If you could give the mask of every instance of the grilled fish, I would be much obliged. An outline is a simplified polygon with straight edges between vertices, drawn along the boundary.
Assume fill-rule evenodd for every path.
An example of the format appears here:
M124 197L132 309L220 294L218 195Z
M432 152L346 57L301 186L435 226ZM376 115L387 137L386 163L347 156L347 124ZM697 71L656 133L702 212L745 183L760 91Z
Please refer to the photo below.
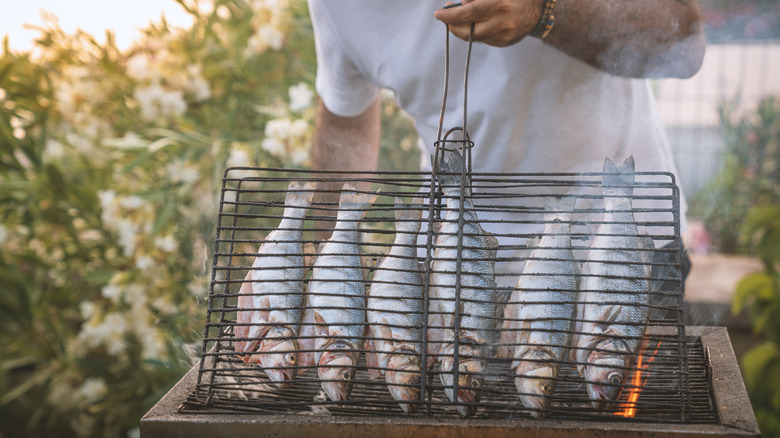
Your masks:
M366 301L364 275L358 245L358 227L377 195L360 193L350 184L345 184L341 193L335 228L330 238L320 245L309 282L300 341L302 366L316 366L322 387L332 401L348 400L358 364L366 323Z
M577 277L579 270L572 253L570 232L575 198L565 197L551 197L546 200L544 218L544 235L529 242L531 254L504 310L504 319L499 357L514 359L511 365L516 374L515 383L523 405L532 409L531 414L536 417L543 417L550 404L562 361L566 358L570 339L577 295Z
M369 374L372 378L377 378L384 374L390 392L396 401L419 401L422 345L421 346L424 304L422 275L416 257L416 242L421 225L422 207L422 198L416 198L410 209L397 197L395 201L396 234L394 244L389 253L377 266L367 300L368 338L366 342L366 358ZM401 403L400 406L405 413L415 412L417 404Z
M491 347L497 339L498 320L500 312L495 282L495 258L498 245L495 237L483 230L480 224L467 188L461 205L461 175L463 160L460 154L456 151L451 153L448 160L440 163L442 170L456 175L439 175L446 198L447 211L445 218L438 227L432 266L429 312L428 353L432 362L440 362L440 378L451 401L455 402L458 411L463 417L473 415L476 411L488 358L492 357ZM462 206L462 237L460 278L458 283L457 272L460 206ZM456 335L458 342L458 388L456 397L454 389L454 360ZM460 286L460 308L456 310L456 289ZM455 331L456 322L459 323L458 332ZM457 322L456 314L461 315Z
M282 221L277 228L266 237L239 291L237 318L234 347L245 363L258 363L270 379L284 386L294 379L298 361L296 340L301 322L304 297L305 254L309 247L301 243L303 219L314 195L315 182L302 185L293 181L288 187Z
M605 198L605 212L603 221L592 240L586 262L583 264L572 353L580 374L584 377L589 395L595 410L609 410L619 396L621 388L627 381L628 368L632 367L645 333L649 311L650 274L654 245L650 237L639 234L632 210L632 200L634 180L634 157L629 157L619 168L608 158L604 162L603 191Z

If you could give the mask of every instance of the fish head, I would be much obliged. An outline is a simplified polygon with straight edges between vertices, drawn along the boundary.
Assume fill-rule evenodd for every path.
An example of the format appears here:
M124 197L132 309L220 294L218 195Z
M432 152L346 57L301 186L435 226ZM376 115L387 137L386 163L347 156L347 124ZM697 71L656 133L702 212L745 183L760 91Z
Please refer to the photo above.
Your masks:
M628 366L627 360L628 356L621 354L606 354L602 353L596 360L587 364L583 370L583 374L590 399L595 409L600 411L609 410L617 399L624 384L627 380Z
M476 412L481 390L484 385L484 378L483 374L486 369L486 361L482 358L486 357L482 346L462 343L459 348L458 380L457 403L456 408L462 417L473 416ZM450 344L444 349L441 361L441 371L440 378L445 387L445 392L451 401L455 401L453 383L453 376L452 372L454 365L454 345Z
M539 362L520 362L516 369L515 385L519 393L519 397L524 406L533 410L530 412L533 417L540 418L545 415L551 404L551 399L555 386L555 371L553 366L545 364L540 366Z
M405 349L398 351L405 354L393 354L388 361L385 376L389 391L395 400L404 401L415 401L419 400L421 379L420 372L419 356L412 350ZM413 404L401 403L400 406L404 413L411 413L417 410L417 404Z
M357 361L352 348L349 344L342 342L337 342L328 347L330 349L323 353L319 362L318 375L321 381L321 386L332 401L343 401L348 399L351 392L353 382L357 369Z
M271 380L278 383L280 387L289 387L296 374L297 358L297 347L294 339L289 339L294 336L292 330L286 327L280 326L270 329L265 338L259 344L257 351L262 354L257 354L257 361Z

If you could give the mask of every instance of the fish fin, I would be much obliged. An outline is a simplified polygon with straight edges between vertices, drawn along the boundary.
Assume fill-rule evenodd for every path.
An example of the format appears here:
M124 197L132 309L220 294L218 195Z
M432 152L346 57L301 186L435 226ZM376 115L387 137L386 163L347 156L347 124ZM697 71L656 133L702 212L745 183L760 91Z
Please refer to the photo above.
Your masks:
M395 226L396 230L401 232L414 233L418 232L421 227L421 220L423 211L422 207L423 203L423 198L415 198L410 205L405 204L399 197L394 197L394 213L396 221Z
M482 238L485 245L488 250L496 250L498 247L498 241L495 236L491 233L487 232L486 231Z
M619 305L610 305L605 308L603 313L599 318L597 325L602 331L606 331L608 329L609 325L615 322L619 316L621 312L623 307Z
M608 157L605 160L603 168L603 176L602 185L605 191L613 191L626 196L631 196L633 192L633 187L635 180L635 166L633 156L629 156L618 168Z
M352 220L354 221L363 219L371 206L376 200L378 196L379 190L373 193L364 193L358 192L356 188L350 183L345 183L342 190L339 201L339 209L337 215L337 220Z
M445 174L439 174L439 180L443 186L442 189L448 196L454 196L459 192L459 188L461 184L461 176L464 164L463 156L457 150L453 150L446 159L442 156L438 165L440 171ZM466 189L465 196L471 196L468 177L467 175L463 182Z
M379 378L382 374L382 371L377 368L379 367L378 360L378 354L374 345L373 339L370 338L365 340L365 354L367 370L370 378L372 380Z
M372 256L368 255L360 255L361 270L364 281L367 281L371 271L375 268L374 262ZM367 291L366 293L368 293L368 289Z
M285 210L289 209L284 216L302 217L306 215L306 210L311 203L315 192L316 182L308 182L302 186L298 181L293 181L288 185L287 194L285 200Z
M303 244L304 264L304 278L308 272L314 264L317 252L316 245L312 242L308 242Z
M551 222L557 220L564 223L571 223L574 211L574 207L576 202L576 197L564 196L548 196L545 200L545 209L544 218L545 222Z

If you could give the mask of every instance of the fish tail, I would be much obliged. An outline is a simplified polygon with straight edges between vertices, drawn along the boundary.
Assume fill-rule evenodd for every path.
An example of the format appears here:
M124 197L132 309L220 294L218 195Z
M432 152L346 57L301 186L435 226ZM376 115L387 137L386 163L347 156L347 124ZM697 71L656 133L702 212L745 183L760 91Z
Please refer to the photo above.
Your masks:
M567 196L551 196L546 198L545 203L545 211L544 216L545 222L552 222L556 220L565 223L571 223L573 217L576 198Z
M397 231L402 232L415 233L419 232L421 225L421 220L423 211L422 206L423 202L423 198L415 198L413 202L409 205L405 204L400 198L396 197L394 200L395 206L394 215L395 213L396 222L395 226Z
M356 188L350 183L346 183L343 188L340 196L339 205L339 210L337 216L337 220L350 220L357 221L364 218L368 210L378 197L378 193L364 193L358 192Z
M620 166L616 166L607 156L603 166L603 178L602 185L605 192L614 195L632 196L633 192L633 188L635 180L635 166L633 156L629 156Z
M439 175L439 179L443 185L443 190L447 196L457 196L460 192L461 176L464 164L463 162L463 158L457 150L451 152L446 160L442 157L439 163L440 171L444 173ZM451 173L455 175L447 175L446 173Z
M289 184L285 201L285 210L284 215L287 217L301 218L305 216L306 210L310 205L314 196L316 184L315 182L308 182L302 186L299 182L294 181Z

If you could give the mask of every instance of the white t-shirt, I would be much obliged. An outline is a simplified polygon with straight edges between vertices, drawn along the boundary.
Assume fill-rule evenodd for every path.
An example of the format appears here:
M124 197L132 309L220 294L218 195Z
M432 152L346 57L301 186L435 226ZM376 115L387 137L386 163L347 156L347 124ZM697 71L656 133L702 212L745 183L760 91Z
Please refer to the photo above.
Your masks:
M469 72L467 131L475 145L471 154L474 172L600 172L606 156L619 163L630 155L634 156L637 171L662 171L677 174L668 142L647 81L613 76L591 67L531 37L503 49L474 43ZM383 88L393 91L399 104L415 121L426 159L433 152L438 126L444 80L445 25L432 17L434 11L444 5L443 1L417 0L308 0L314 29L318 63L316 88L326 107L334 114L346 117L362 114ZM443 131L463 124L463 80L468 43L450 36L450 82ZM685 221L685 201L681 198L681 222Z

